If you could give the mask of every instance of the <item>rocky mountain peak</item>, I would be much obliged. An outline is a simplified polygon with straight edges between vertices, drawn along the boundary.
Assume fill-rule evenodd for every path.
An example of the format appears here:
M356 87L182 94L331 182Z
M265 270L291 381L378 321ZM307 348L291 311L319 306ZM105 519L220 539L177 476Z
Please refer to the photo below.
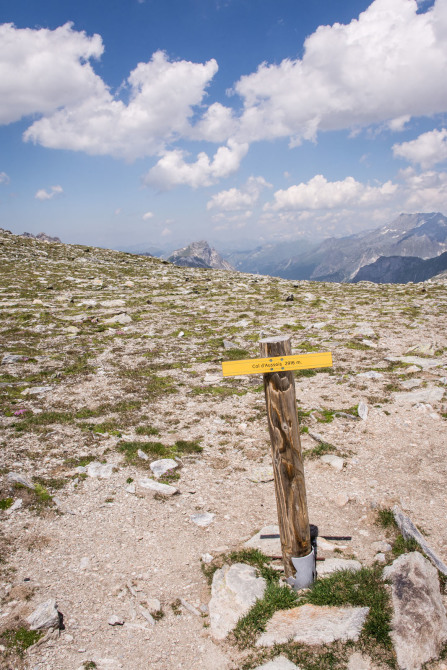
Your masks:
M168 259L168 260L176 265L186 267L210 268L234 271L234 267L224 260L221 256L215 249L211 247L207 241L203 240L192 243L185 247L174 251Z

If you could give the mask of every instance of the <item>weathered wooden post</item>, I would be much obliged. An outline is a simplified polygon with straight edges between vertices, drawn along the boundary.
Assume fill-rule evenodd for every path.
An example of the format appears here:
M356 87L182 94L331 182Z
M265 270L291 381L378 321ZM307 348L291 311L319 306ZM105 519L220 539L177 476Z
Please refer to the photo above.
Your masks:
M290 584L297 589L310 585L315 580L315 557L311 544L305 484L296 405L295 382L292 370L328 367L332 366L331 352L292 355L290 336L277 336L260 340L261 358L235 361L223 361L222 366L223 376L233 376L249 374L263 374L269 430L271 441L274 477L280 535L285 574Z
M296 405L295 379L292 371L274 371L263 374L268 424L271 442L273 467L280 536L285 574L287 578L294 576L296 571L291 559L306 556L311 553L311 543L305 482ZM260 352L262 358L291 356L291 344L289 336L278 336L260 340Z

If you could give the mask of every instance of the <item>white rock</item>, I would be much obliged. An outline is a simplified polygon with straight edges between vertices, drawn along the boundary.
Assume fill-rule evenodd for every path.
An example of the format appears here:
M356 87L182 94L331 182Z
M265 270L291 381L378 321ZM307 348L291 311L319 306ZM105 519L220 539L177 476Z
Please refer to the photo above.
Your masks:
M369 657L358 652L354 652L350 657L348 663L347 670L373 670L372 661Z
M349 503L350 497L344 492L339 492L335 497L334 501L337 506L337 507L341 508L345 506L345 505Z
M125 324L129 323L133 320L132 319L128 314L124 313L121 313L105 320L104 323L107 324L112 324L116 323L121 324Z
M125 489L127 493L134 494L135 494L136 490L135 483L131 482L133 483L128 484Z
M147 598L146 601L147 608L151 614L155 614L161 610L161 601L155 598Z
M204 553L206 554L202 554L201 559L202 562L206 564L207 564L211 563L214 557L210 554L208 553Z
M299 667L290 661L284 656L281 655L261 665L256 667L255 670L299 670Z
M21 392L22 395L38 395L44 393L46 393L52 390L52 386L41 386L37 387L34 387L28 388Z
M347 545L336 544L326 540L325 539L321 537L317 537L317 544L318 550L325 551L333 551L336 549L346 549Z
M56 602L54 599L50 599L40 604L26 619L32 630L39 630L59 627L59 615Z
M175 460L171 459L159 459L161 460L154 461L150 464L150 468L157 479L164 475L168 471L178 468L178 464Z
M256 646L270 646L287 643L291 640L308 645L328 644L338 640L346 641L358 639L367 615L370 608L338 607L321 607L310 605L304 605L293 609L277 611L267 624L266 630L256 642Z
M8 481L12 483L16 483L33 490L35 489L35 485L27 478L19 473L13 472L8 472L7 477Z
M368 408L367 404L363 401L361 401L358 405L358 413L359 417L363 420L366 420L368 415Z
M160 483L156 481L149 478L142 478L138 483L141 488L152 491L159 494L167 496L171 496L178 493L178 489L172 486Z
M356 377L362 378L373 379L379 380L384 378L384 374L371 370L366 372L357 374Z
M21 498L17 498L19 499L16 499L10 508L6 510L6 514L10 515L22 507L23 501Z
M87 472L88 476L93 478L104 479L112 477L114 467L113 464L103 464L99 462L91 462L87 467Z
M106 300L99 303L103 307L122 307L126 305L125 300L121 299L117 299L113 300ZM85 302L82 304L86 304Z
M327 454L321 457L320 456L320 461L324 463L329 465L338 471L342 471L344 466L345 461L341 457L331 454Z
M138 449L137 452L137 456L142 459L144 460L148 460L149 458L147 454L140 449Z
M260 467L256 468L249 473L247 477L250 481L257 483L264 483L269 482L274 480L274 475L272 467Z
M388 552L392 550L392 546L387 541L381 540L383 541L377 541L372 543L371 546L375 552Z
M330 575L338 571L345 570L349 570L353 572L359 571L362 567L361 563L356 560L337 558L328 558L324 561L317 563L317 571L318 577L322 577Z
M441 401L444 395L444 389L437 387L433 387L407 392L397 392L393 393L393 398L395 402L400 404L433 403L437 403Z
M386 561L386 557L384 553L380 552L375 555L374 560L378 562L379 563L385 563Z
M263 597L266 586L266 580L258 576L254 567L239 562L231 566L225 565L214 573L211 592L212 596L209 605L211 634L217 639L224 639L229 632L234 628L238 620L247 613L257 600Z
M117 626L117 625L121 626L124 625L124 621L122 618L115 615L112 615L108 620L108 624L112 626Z
M194 514L190 516L190 520L196 525L200 527L206 527L210 525L214 520L215 514L213 513L203 512L205 513L200 513Z

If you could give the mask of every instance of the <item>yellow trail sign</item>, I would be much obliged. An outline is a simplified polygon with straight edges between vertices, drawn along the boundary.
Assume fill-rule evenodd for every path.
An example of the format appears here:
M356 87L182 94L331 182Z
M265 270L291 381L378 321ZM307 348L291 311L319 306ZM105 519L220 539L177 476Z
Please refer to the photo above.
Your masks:
M329 351L322 353L316 353L265 358L239 360L235 361L227 361L222 363L223 376L234 376L250 374L263 374L272 372L289 371L294 370L315 368L328 367L332 367L332 355Z

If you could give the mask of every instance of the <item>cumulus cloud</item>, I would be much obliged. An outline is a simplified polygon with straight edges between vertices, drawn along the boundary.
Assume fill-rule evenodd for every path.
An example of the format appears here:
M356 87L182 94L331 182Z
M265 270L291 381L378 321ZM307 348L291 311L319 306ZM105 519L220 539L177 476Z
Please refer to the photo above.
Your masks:
M211 185L221 178L227 177L238 169L241 161L248 151L248 144L239 144L232 140L228 140L227 146L220 146L211 160L205 152L199 153L195 162L189 163L185 161L186 152L179 149L165 152L162 157L152 169L144 176L143 181L146 185L165 190L181 185L186 185L196 188Z
M263 189L272 186L262 177L255 177L251 176L242 189L231 188L231 189L222 191L212 196L207 205L207 209L217 209L223 211L235 211L242 210L253 207L259 199L260 194Z
M373 186L362 184L350 176L341 181L330 182L322 175L316 175L306 183L294 185L285 190L275 191L273 203L269 203L265 206L265 210L315 210L336 209L353 206L358 207L371 207L385 202L396 193L398 186L389 181L379 186Z
M89 37L83 32L74 31L70 22L54 30L44 29L18 29L12 24L0 24L0 123L7 124L18 120L26 115L52 113L61 106L76 105L88 98L100 96L107 90L103 81L94 73L89 60L99 58L104 50L101 38L98 34Z
M153 212L149 212L151 211L144 213L142 217L143 220L149 220L153 218L154 216Z
M0 172L0 184L8 184L10 181L10 179L6 172L2 171L4 172Z
M447 88L445 84L447 61L447 0L437 0L426 13L418 13L418 6L415 0L375 0L360 16L346 25L321 26L305 40L303 59L287 59L276 65L263 63L255 73L242 77L233 88L244 100L244 109L240 123L240 135L247 141L289 136L293 145L297 145L304 139L313 140L319 131L324 131L360 127L387 122L393 129L400 129L411 116L430 115L447 110Z
M402 210L414 212L423 211L444 211L447 207L447 172L438 172L430 170L421 173L417 173L414 169L410 167L400 173L402 184L401 188L402 192Z
M423 169L431 167L437 163L447 160L447 129L443 128L442 130L435 130L424 133L414 140L398 144L393 144L393 152L394 156L403 158L411 162L420 164Z
M46 200L50 200L54 198L54 197L63 193L63 189L60 185L52 186L50 191L43 189L38 190L35 195L35 198L42 201Z
M24 134L24 138L47 147L76 150L95 155L110 155L130 160L154 154L164 149L166 143L188 134L190 126L189 122L194 112L193 107L201 103L207 85L217 71L217 62L213 59L204 64L185 61L170 61L164 52L158 50L147 63L139 63L128 78L126 84L130 92L128 103L114 98L106 87L76 105L70 105L35 122Z

